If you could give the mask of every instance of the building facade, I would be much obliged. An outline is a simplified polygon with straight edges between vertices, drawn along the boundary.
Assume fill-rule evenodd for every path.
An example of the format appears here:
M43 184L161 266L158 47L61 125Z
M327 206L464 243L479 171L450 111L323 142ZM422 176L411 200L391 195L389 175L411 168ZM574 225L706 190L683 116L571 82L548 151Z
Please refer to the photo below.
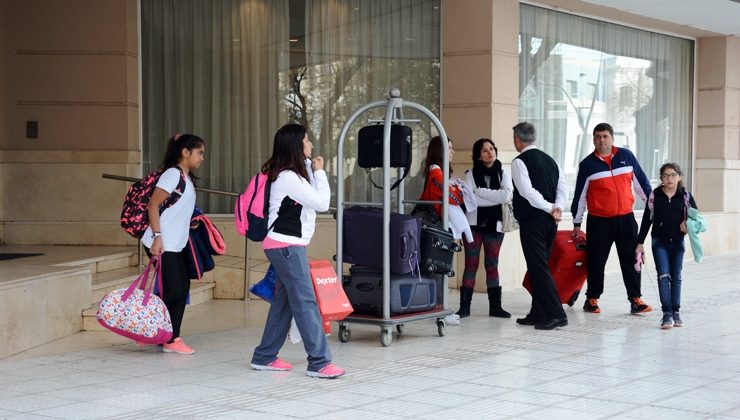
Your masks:
M688 179L711 228L703 235L706 255L740 251L740 197L732 187L740 182L740 39L575 0L546 0L532 6L515 0L415 1L405 10L375 11L410 30L396 38L412 43L430 35L423 48L397 43L385 46L384 58L401 59L415 71L408 81L408 96L438 112L449 136L455 140L454 170L460 175L470 164L470 150L475 139L486 137L496 140L502 162L508 164L516 155L511 139L511 127L525 117L539 126L541 143L568 171L589 149L589 128L606 118L618 130L617 144L634 149L648 171L668 159L680 161L690 172ZM135 176L157 164L157 145L187 124L176 107L193 108L191 98L212 97L215 103L202 105L202 113L225 114L217 105L227 100L185 77L181 95L169 102L156 89L169 80L160 74L153 41L173 31L197 34L203 29L180 23L176 15L154 8L159 2L131 0L84 1L2 0L0 10L0 244L135 244L117 225L126 183L101 178L102 173ZM260 78L251 83L260 88L288 89L296 68L314 68L320 74L361 69L382 64L352 61L359 51L353 45L366 37L368 32L341 32L343 43L332 44L331 28L343 28L341 20L322 21L316 8L350 4L352 13L365 11L363 1L349 2L268 2L287 8L246 20L243 37L227 40L242 43L257 36L271 36L269 43L287 45L281 53L264 56L258 52L238 56L250 78L266 65L286 70L287 80ZM228 156L217 147L230 137L247 159L238 175L232 176L243 160L218 160L203 177L206 185L229 191L241 191L240 178L252 173L268 151L272 133L281 123L305 117L294 95L269 97L251 90L248 80L242 95L251 99L238 112L251 123L241 128L237 119L217 123L234 131L213 131L211 156ZM353 109L360 105L339 94L336 107L323 109L321 124L306 120L321 140L320 152L331 159L331 139L342 119L337 108ZM501 254L504 285L517 285L525 268L516 235L508 235ZM311 252L314 257L329 257L334 247L333 218L324 217ZM676 67L660 55L670 44L660 44L652 54L640 48L663 37L686 56ZM371 93L356 100L374 100L394 80L369 71L365 77ZM229 217L217 217L235 255L244 255L243 241L232 231ZM572 38L560 28L579 24L596 34L588 38ZM213 208L212 213L225 213L230 203L201 195L198 200ZM421 127L414 164L420 163L428 131ZM310 54L328 48L345 61L338 67L321 54ZM635 53L607 41L634 37ZM311 42L292 37L296 26L302 25ZM378 19L368 21L391 33L393 26ZM252 14L263 1L243 1L232 4L248 4ZM284 32L276 31L275 18L283 16ZM319 92L322 81L317 75L310 91ZM624 28L599 43L598 35ZM305 14L289 14L286 9L301 6ZM221 86L227 97L235 82ZM172 105L155 107L160 97ZM280 107L285 100L293 100L293 108ZM212 118L196 127L215 125ZM556 29L541 26L543 21L552 23ZM647 33L647 42L635 32ZM557 49L549 41L566 45Z

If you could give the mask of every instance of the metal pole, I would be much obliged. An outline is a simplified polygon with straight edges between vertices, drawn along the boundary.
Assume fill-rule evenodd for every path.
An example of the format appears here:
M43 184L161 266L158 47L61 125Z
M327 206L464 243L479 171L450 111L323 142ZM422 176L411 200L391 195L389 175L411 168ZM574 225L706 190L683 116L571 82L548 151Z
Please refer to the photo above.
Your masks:
M380 107L386 103L385 99L364 105L356 110L345 123L341 130L338 142L337 155L337 216L336 227L337 231L336 240L336 272L340 277L343 272L343 246L342 242L343 238L343 223L344 201L344 144L351 124L363 113L373 108Z

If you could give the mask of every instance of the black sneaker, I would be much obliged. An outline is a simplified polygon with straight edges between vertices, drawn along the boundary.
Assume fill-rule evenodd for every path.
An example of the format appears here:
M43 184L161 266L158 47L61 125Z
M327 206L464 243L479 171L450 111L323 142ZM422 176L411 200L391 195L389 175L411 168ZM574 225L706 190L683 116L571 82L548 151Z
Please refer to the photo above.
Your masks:
M594 313L600 313L601 311L598 305L598 299L596 298L587 298L585 302L584 303L583 309L585 312Z
M671 329L674 325L674 321L671 313L669 312L664 312L663 315L660 327L662 329Z
M683 327L683 322L678 311L674 312L673 312L672 316L673 320L673 326L676 327Z
M633 314L652 312L652 307L644 303L640 297L630 298L631 306L630 312Z

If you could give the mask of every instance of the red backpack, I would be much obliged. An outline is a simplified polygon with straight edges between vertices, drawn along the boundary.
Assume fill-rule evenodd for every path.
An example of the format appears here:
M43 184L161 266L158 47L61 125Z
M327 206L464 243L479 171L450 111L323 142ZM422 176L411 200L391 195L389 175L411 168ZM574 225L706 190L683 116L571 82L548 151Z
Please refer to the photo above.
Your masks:
M235 205L234 213L236 230L241 236L246 236L251 240L257 242L263 241L269 231L268 222L268 217L270 190L271 183L267 181L267 174L260 172L251 179L244 192L238 196Z
M160 177L165 170L161 169L149 173L147 176L131 185L125 197L122 210L120 222L122 228L129 234L135 238L140 240L149 226L148 213L148 204L152 194ZM184 192L186 185L185 175L179 167L180 173L180 180L176 188L161 205L159 210L160 216L163 211L176 203L180 198Z

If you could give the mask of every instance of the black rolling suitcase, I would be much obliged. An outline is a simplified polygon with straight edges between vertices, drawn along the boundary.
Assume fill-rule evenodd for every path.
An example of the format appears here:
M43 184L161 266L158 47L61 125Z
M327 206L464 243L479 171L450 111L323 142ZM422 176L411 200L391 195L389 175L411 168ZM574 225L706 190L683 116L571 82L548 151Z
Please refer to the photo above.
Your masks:
M411 274L392 274L390 281L390 314L401 314L426 311L434 309L437 303L437 281L430 277ZM344 278L343 285L345 292L351 303L355 313L381 316L383 315L382 270L375 268L355 265L350 268L350 275Z
M378 268L382 268L383 233L382 229L383 219L383 210L378 208L355 206L345 210L343 219L343 261L349 263ZM419 255L420 232L421 224L419 219L413 216L392 213L390 225L390 269L392 273L402 274L417 270Z
M452 233L443 229L442 226L423 220L421 222L420 260L419 265L421 270L425 273L446 274L450 277L454 277L455 273L453 265L453 257L455 252L459 252L462 248L454 239Z

